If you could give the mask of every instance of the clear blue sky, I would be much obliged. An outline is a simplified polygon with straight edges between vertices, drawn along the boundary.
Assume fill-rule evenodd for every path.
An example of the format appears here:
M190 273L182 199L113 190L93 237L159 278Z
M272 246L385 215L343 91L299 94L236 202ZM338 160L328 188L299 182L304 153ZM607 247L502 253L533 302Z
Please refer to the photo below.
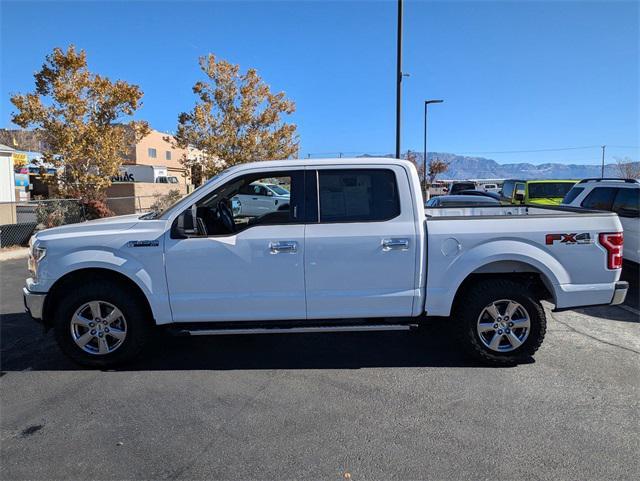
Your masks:
M178 114L193 106L192 84L200 77L196 58L210 52L244 67L255 67L274 90L284 90L298 105L293 119L299 126L301 153L346 152L390 153L394 151L396 2L273 2L171 2L167 1L109 2L1 2L1 77L0 126L10 127L9 94L33 90L33 74L53 47L73 44L86 50L91 70L140 85L144 92L144 106L138 115L160 130L174 131ZM438 2L405 1L404 70L411 75L404 82L403 149L422 150L423 98L444 98L446 103L433 106L429 118L429 150L459 153L474 153L503 162L557 162L599 163L600 148L532 153L495 153L491 152L610 145L607 151L608 162L618 155L639 159L639 2L500 1Z

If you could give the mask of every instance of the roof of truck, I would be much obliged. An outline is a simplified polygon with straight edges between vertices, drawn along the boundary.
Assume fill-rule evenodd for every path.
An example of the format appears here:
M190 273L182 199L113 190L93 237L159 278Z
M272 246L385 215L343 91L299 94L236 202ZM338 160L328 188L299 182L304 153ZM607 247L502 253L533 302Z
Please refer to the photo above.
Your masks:
M269 160L240 164L237 164L241 166L254 165L257 167L288 167L294 165L300 166L333 165L351 164L352 165L365 165L369 164L380 165L398 165L402 164L411 165L415 165L407 160L383 157L364 157L350 158L345 157L341 158L302 159Z

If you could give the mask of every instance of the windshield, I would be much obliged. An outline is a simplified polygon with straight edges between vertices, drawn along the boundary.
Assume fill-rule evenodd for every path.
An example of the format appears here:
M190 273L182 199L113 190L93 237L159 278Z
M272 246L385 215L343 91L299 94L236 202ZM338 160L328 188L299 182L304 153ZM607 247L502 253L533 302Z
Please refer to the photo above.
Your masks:
M544 198L562 198L573 188L574 184L573 182L547 182L543 183L529 183L529 199Z
M267 187L269 188L277 194L280 195L290 195L290 192L283 188L277 185L271 184L270 183Z

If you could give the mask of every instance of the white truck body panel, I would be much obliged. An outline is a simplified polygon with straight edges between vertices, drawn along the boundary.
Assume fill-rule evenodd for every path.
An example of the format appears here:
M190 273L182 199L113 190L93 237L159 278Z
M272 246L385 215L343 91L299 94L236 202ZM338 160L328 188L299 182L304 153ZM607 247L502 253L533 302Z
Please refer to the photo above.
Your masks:
M232 167L211 180L156 219L141 219L136 214L45 230L35 235L34 244L46 249L46 255L39 264L37 277L27 280L28 291L45 295L63 275L85 268L101 268L115 271L135 281L149 301L156 324L183 322L421 316L448 316L461 283L471 274L487 272L508 273L525 271L540 273L558 308L611 303L621 271L607 269L605 249L596 241L598 232L619 232L622 228L616 214L583 212L579 213L547 208L507 207L472 209L434 209L425 216L418 176L413 165L400 159L291 160L254 163ZM229 235L172 239L171 226L182 212L233 178L246 174L293 169L320 170L328 168L339 169L385 168L394 171L400 202L400 215L385 222L325 223L320 222L283 225L260 225ZM595 242L575 245L545 244L546 233L587 232ZM292 249L276 253L273 243L287 243Z
M169 234L165 235L165 256L167 283L171 296L171 305L175 322L221 321L287 319L302 319L306 317L304 279L304 225L279 225L275 226L257 226L229 237L171 239ZM296 242L297 252L270 254L268 244L279 241Z

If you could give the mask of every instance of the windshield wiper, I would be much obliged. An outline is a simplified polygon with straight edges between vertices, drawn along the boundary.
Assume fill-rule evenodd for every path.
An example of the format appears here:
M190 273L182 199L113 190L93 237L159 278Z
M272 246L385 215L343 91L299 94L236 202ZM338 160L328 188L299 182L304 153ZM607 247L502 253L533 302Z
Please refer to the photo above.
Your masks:
M138 218L144 220L151 220L156 218L160 213L159 211L151 211L147 213Z

